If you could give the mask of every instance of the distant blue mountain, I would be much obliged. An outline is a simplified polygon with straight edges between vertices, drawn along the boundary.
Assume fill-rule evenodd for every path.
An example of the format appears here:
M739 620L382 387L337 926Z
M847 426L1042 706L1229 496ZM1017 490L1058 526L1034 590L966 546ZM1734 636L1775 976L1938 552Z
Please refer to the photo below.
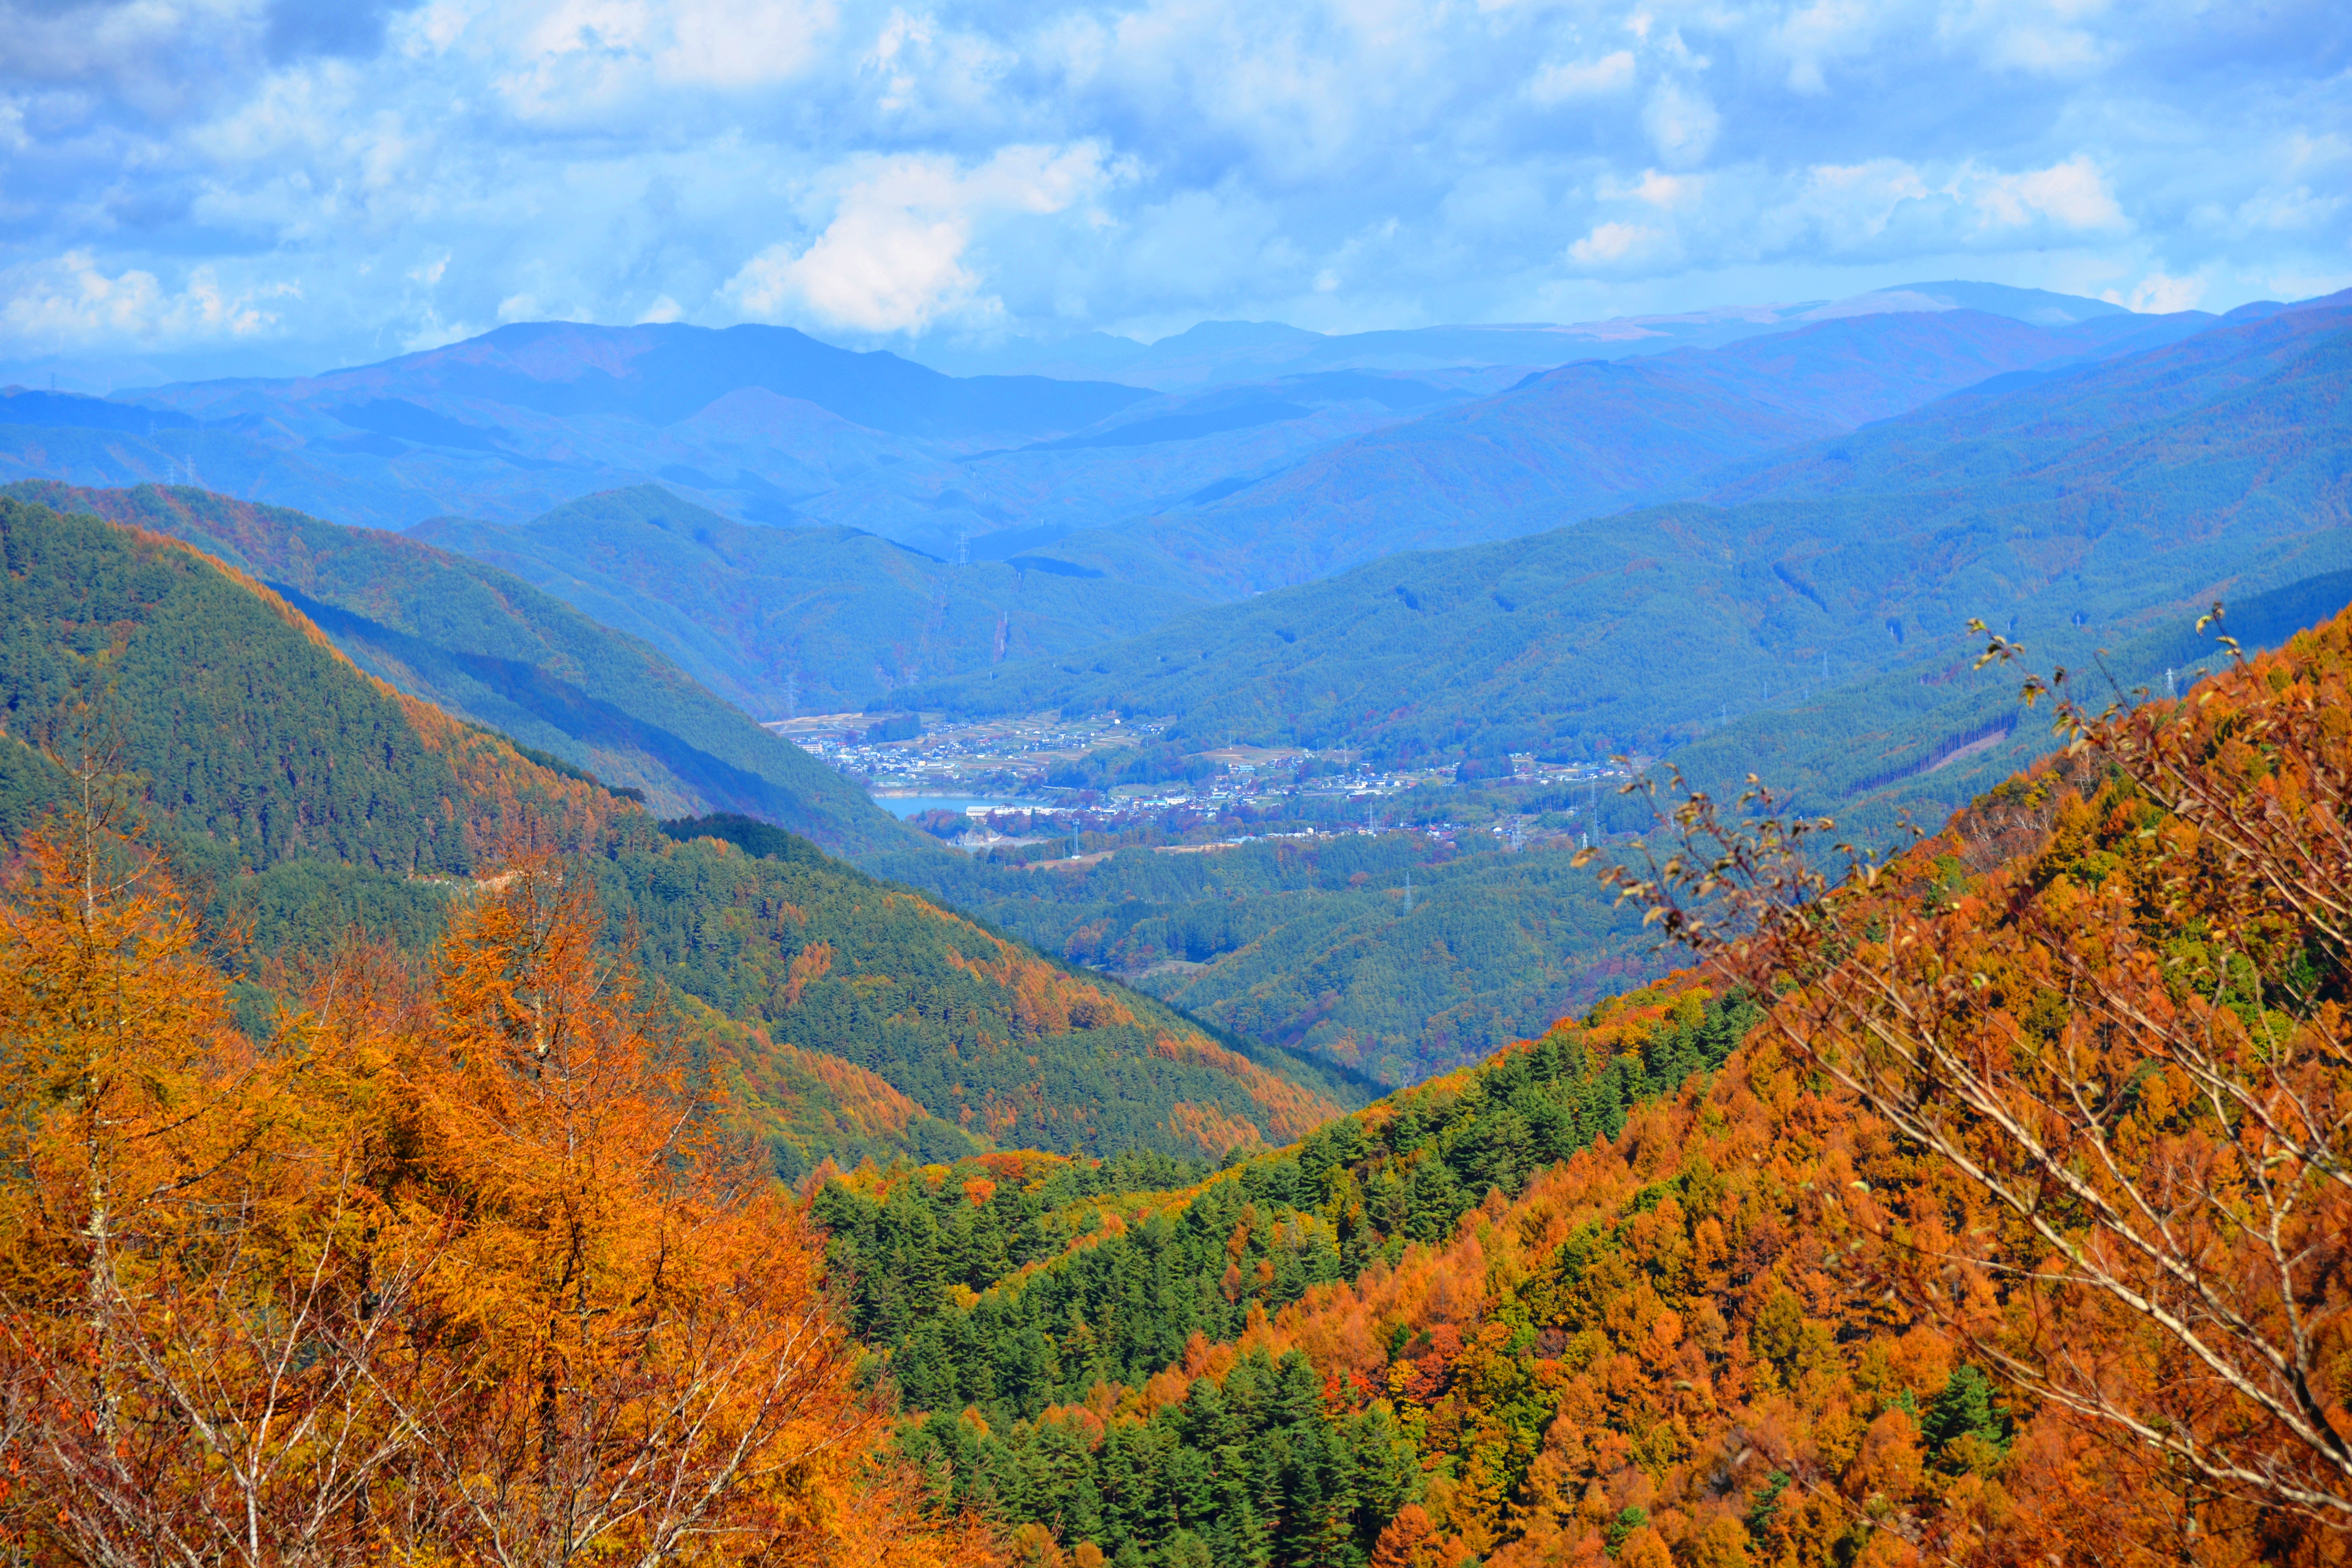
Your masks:
M190 382L117 401L24 393L0 405L0 478L47 478L98 486L194 476L217 489L351 523L397 529L439 514L518 524L580 496L658 480L722 514L753 523L854 527L952 560L981 535L1020 534L977 553L1003 557L1045 540L1162 507L1234 473L1283 468L1325 445L1493 388L1491 379L1423 381L1358 372L1291 378L1256 389L1173 399L1128 385L1030 376L952 377L889 353L848 352L784 328L603 327L542 323L513 326L444 348L310 377Z
M1128 529L1235 594L1312 580L1402 550L1440 548L1539 531L1583 517L1703 492L1710 473L1895 415L1990 378L2109 357L2120 350L2178 338L2213 323L2206 314L2148 319L2110 310L2053 327L1969 309L1892 313L1856 311L1710 350L1685 349L1649 357L1587 360L1528 376L1496 396L1444 409L1335 446L1281 473L1218 491Z
M1176 716L1167 738L1202 748L1230 738L1423 760L1504 753L1673 755L1709 787L1736 791L1748 772L1802 791L1810 810L1913 805L1929 821L2048 742L2046 730L2019 722L2010 673L1974 671L1967 620L1978 616L2028 643L2041 665L2097 670L2099 649L2156 648L2111 664L2126 685L2192 662L2186 627L2211 600L2314 604L2352 563L2352 292L2294 308L2215 323L2184 340L1984 394L1974 389L1785 453L1691 502L1622 511L1499 542L1387 554L1337 575L1188 613L1076 660L1034 659L896 699L971 713L1055 708ZM1570 396L1569 411L1527 413L1552 439L1672 367L1651 361L1559 372L1514 397ZM1913 317L1891 317L1846 342L1896 368ZM1860 384L1788 377L1787 404L1822 413ZM1768 372L1790 346L1766 339L1707 362L1705 375L1730 378L1730 362ZM1484 430L1489 452L1507 452L1496 400L1442 416L1446 428ZM1431 439L1415 425L1392 433L1430 470Z
M1839 300L1734 307L1579 323L1437 326L1325 335L1277 322L1211 321L1149 343L1097 331L1047 342L1020 340L964 348L938 342L913 351L926 363L958 374L1015 371L1082 378L1102 377L1172 393L1340 368L1415 373L1448 367L1509 364L1543 368L1582 359L1631 357L1721 345L1842 316L1969 310L2046 327L2062 327L2132 313L2109 301L1996 284L1948 281L1903 285Z
M1033 375L953 376L893 354L841 350L785 328L524 324L391 361L304 377L184 383L124 400L12 398L25 416L0 424L0 479L45 478L101 487L175 479L352 524L397 529L448 514L515 526L583 496L659 482L688 501L746 524L856 529L945 562L1078 552L1116 578L1148 581L1156 555L1168 584L1229 593L1307 577L1392 550L1498 537L1688 489L1701 476L1887 416L1987 375L2067 365L2179 327L2098 302L1984 285L1930 284L1825 304L1741 308L1571 326L1464 326L1327 337L1276 323L1209 322L1150 346L1087 339L1098 360L1129 355L1179 390ZM1931 345L1887 365L1844 345L1908 332Z
M0 389L0 426L14 426L48 429L73 428L151 433L156 430L194 429L198 422L184 415L84 395L32 390L15 386Z

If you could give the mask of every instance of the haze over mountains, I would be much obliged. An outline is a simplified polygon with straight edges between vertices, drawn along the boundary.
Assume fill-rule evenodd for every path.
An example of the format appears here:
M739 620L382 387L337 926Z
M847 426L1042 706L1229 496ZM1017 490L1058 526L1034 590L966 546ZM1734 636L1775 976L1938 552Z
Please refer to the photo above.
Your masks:
M2056 334L1990 350L1985 363L2005 369L2089 351L2140 320L2102 302L1982 285L1927 285L1814 307L1772 307L1560 329L1436 329L1328 340L1276 327L1213 324L1145 348L1097 380L947 376L887 353L848 353L787 329L521 325L399 360L291 380L191 383L92 403L38 397L15 420L1 411L0 477L57 477L96 485L201 479L217 489L358 524L397 529L439 514L519 523L589 491L654 480L742 521L844 524L883 534L941 558L1004 557L1071 531L1122 528L1160 513L1202 506L1358 437L1495 395L1534 370L1574 361L1638 358L1887 315L1992 313ZM1584 476L1575 448L1531 453L1533 499L1597 505L1641 490L1694 453L1741 457L1798 433L1803 421L1886 412L1955 384L1969 357L1959 349L1949 369L1912 384L1891 368L1882 396L1748 406L1757 374L1736 364L1662 393L1652 420L1684 418L1680 392L1725 429L1650 463ZM1824 381L1858 373L1841 341L1801 344ZM153 431L124 428L124 401L152 413ZM1510 439L1437 426L1437 441ZM1338 498L1325 527L1349 525Z
M1308 584L1198 611L1074 661L1035 660L906 694L907 702L982 711L1076 706L1180 715L1175 733L1202 746L1231 737L1402 754L1664 753L1732 722L1786 765L1809 748L1822 758L1801 771L1846 790L1936 755L1940 740L1981 726L1989 687L1950 675L1970 616L1988 618L2065 661L2207 604L2342 567L2351 301L2339 297L2217 324L2166 319L2123 334L2126 342L2180 334L2186 341L2031 374L2003 373L1847 436L1790 443L1786 456L1714 480L1706 502L1629 511L1501 543L1396 555ZM1853 750L1855 712L1839 690L1908 669L1948 710L1905 742ZM1382 516L1471 488L1408 453L1365 494ZM1651 363L1556 371L1481 410L1552 395L1623 409L1655 384L1608 399L1591 390L1599 378L1646 372ZM1979 324L2001 345L2032 330L1955 316L1874 318L1873 348L1896 346L1924 320L1942 342ZM1754 340L1733 350L1789 384L1799 336ZM1905 372L1903 362L1848 380L1841 395L1866 398ZM2009 756L1937 781L1948 806ZM1316 510L1302 500L1260 518L1260 538ZM1403 447L1427 428L1424 423L1359 445ZM1820 412L1819 392L1797 384L1777 396ZM1530 472L1498 452L1477 477ZM1365 470L1333 459L1334 483Z
M201 479L205 487L353 524L409 529L507 566L593 616L649 637L698 678L763 719L810 705L848 705L1030 655L1059 656L1200 604L1327 575L1385 554L1518 536L1627 506L1702 494L1708 478L2003 374L2079 365L2165 342L2210 322L2198 312L2147 318L2095 300L1979 285L1939 283L1816 306L1759 308L1560 328L1433 329L1332 339L1248 324L1213 324L1125 353L1097 342L1104 374L1176 388L1018 375L958 379L884 353L846 353L783 329L512 327L446 349L294 381L195 383L106 401L23 392L0 403L0 473L100 485ZM659 538L635 519L557 510L584 494L647 484L740 526L836 531L774 538L700 521L710 539ZM901 557L860 533L920 552Z
M1164 720L1171 755L1240 742L1328 752L1356 764L1507 773L1507 754L1596 763L1621 753L1672 762L1718 788L1758 770L1870 834L1962 803L2041 749L1998 676L1971 674L1962 625L1979 615L2076 668L2104 647L2126 683L2197 668L2179 629L2214 597L2262 605L2263 636L2284 632L2342 569L2345 301L2158 316L1989 286L1934 285L1838 303L1572 329L1465 329L1333 339L1246 324L1211 325L1104 367L1129 380L969 379L771 330L532 328L298 383L199 383L127 402L15 393L6 461L64 475L168 460L173 442L252 465L251 488L312 484L321 517L182 488L107 489L27 479L14 493L172 533L275 585L365 669L679 817L729 811L777 823L1073 960L1134 975L1225 1027L1397 1083L1478 1054L1645 970L1594 889L1535 863L1444 866L1419 854L1236 859L1216 872L1124 859L1051 879L961 864L753 720L863 708L984 715L1113 710ZM389 508L446 507L396 532L355 531L330 506L364 492ZM1544 807L1612 832L1645 826L1641 809L1591 790ZM1551 369L1465 360L1570 342L1601 353ZM726 468L693 444L733 419L740 465ZM1419 868L1423 913L1402 922L1401 882Z

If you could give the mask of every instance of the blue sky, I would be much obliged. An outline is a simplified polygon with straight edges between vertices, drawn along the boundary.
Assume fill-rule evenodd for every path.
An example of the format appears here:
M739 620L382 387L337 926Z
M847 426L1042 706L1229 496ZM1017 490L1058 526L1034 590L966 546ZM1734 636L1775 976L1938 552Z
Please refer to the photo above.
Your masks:
M1476 321L1559 321L1848 294L1904 280L1963 278L2046 287L2163 309L2311 296L2352 282L2352 5L2316 4L1578 4L1140 0L1129 5L863 5L845 0L0 0L0 363L139 357L174 366L321 365L388 356L526 319L787 322L839 342L905 346L1099 329L1152 338L1209 318L1278 319L1325 331Z

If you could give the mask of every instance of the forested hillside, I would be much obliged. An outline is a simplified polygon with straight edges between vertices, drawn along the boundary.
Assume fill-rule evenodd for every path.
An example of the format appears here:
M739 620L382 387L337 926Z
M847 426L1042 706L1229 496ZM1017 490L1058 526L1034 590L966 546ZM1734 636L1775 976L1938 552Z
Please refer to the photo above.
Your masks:
M900 1439L939 1500L1003 1521L1033 1559L1156 1564L1794 1564L1941 1561L2329 1564L2344 1561L2347 1192L2342 878L2352 612L2175 702L2070 715L2083 747L1988 794L1891 865L1826 889L1787 858L1792 824L1693 812L1683 858L1635 890L1719 966L1617 1002L1197 1186L1155 1195L1123 1179L975 1163L834 1183L817 1201L909 1411Z
M1090 863L1023 869L939 857L883 856L871 866L987 918L1047 952L1115 973L1210 1022L1398 1087L1478 1058L1653 973L1652 942L1562 849L1481 850L1467 834L1462 848L1411 832L1255 843L1182 854L1129 847Z
M276 586L363 668L444 709L586 769L609 784L642 790L656 812L751 811L784 824L840 852L915 842L856 788L701 688L651 647L600 624L507 574L422 543L178 486L100 491L26 480L5 492L64 510L81 510L177 537Z
M410 535L515 574L600 622L648 642L698 682L760 719L855 710L902 685L990 668L1009 658L1070 653L1157 622L1204 595L1187 594L1168 563L1149 552L1091 549L1068 559L1049 545L999 560L950 563L856 529L743 525L647 484L582 498L519 526L440 517L415 526Z
M263 1035L289 986L359 937L387 942L416 963L507 858L524 848L570 855L598 889L609 947L678 994L681 1025L741 1094L733 1114L792 1173L828 1157L959 1154L1004 1142L1106 1153L1136 1147L1208 1155L1291 1139L1364 1096L1348 1082L1248 1041L1220 1041L1154 1001L1036 954L908 890L875 881L782 829L740 816L700 818L664 832L632 799L527 759L501 736L465 725L361 672L282 598L162 536L0 497L8 691L5 828L15 840L53 806L89 749L110 750L176 867L199 881L199 905L238 977L241 1017Z
M860 1330L890 1352L902 1391L919 1408L953 1411L975 1404L994 1422L1035 1417L1047 1405L1080 1401L1099 1380L1138 1385L1181 1359L1194 1334L1221 1342L1325 1283L1355 1279L1378 1258L1393 1268L1410 1243L1438 1241L1494 1187L1516 1194L1535 1173L1622 1130L1629 1109L1720 1064L1754 1015L1744 1004L1643 991L1509 1048L1487 1066L1432 1080L1326 1126L1283 1153L1252 1160L1196 1187L1161 1193L1072 1190L1052 1205L1056 1182L997 1184L1000 1157L888 1182L831 1184L817 1206L856 1282Z
M781 1044L824 1052L866 1069L961 1137L942 1140L928 1122L909 1135L933 1158L979 1145L1101 1154L1142 1148L1210 1157L1294 1138L1366 1095L1348 1079L1245 1038L1215 1039L1150 998L1046 958L908 889L874 879L767 825L738 816L665 823L669 847L617 847L602 867L617 937L631 921L646 972ZM767 1099L756 1048L743 1053L747 1106ZM803 1170L829 1153L854 1161L864 1150L795 1143Z
M340 867L365 885L469 873L525 825L554 847L579 848L599 840L630 809L603 788L524 763L508 744L358 674L284 599L163 537L0 496L0 531L9 568L0 594L5 622L7 709L5 829L13 836L29 826L86 759L129 770L191 868L217 879L244 879L301 859Z

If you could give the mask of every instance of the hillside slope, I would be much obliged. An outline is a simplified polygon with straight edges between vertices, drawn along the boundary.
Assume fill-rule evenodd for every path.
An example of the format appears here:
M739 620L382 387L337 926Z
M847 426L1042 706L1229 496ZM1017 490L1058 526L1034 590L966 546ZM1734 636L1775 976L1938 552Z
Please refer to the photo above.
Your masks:
M1465 853L1412 832L1244 844L1210 853L1168 854L1129 847L1091 864L1030 870L893 855L872 866L978 913L1045 951L1111 973L1221 1027L1285 1046L1391 1087L1411 1083L1477 1058L1654 971L1649 938L1563 849L1479 850L1465 833Z
M856 1279L860 1331L884 1351L912 1410L900 1436L939 1499L1105 1557L1291 1568L1332 1562L1651 1564L2337 1563L2347 1342L2273 1323L2339 1324L2345 1198L2333 1160L2290 1152L2260 1105L2294 1103L2304 1149L2343 1136L2344 953L2329 931L2344 793L2351 611L2179 703L2145 707L2089 735L2090 752L2010 780L1871 879L1807 907L1787 973L1746 996L1683 973L1193 1186L1160 1193L1058 1181L1009 1192L982 1163L833 1184L816 1204ZM2185 1444L2252 1479L2225 1489L2163 1450ZM2191 1083L2210 1092L2247 1109L2215 1117ZM1884 1118L1840 1074L1869 1077Z
M857 709L902 685L985 669L1010 658L1071 653L1157 622L1202 598L1177 592L1157 563L1134 563L1149 582L1045 547L1003 560L948 563L855 529L743 525L682 500L660 486L641 486L581 498L519 527L444 517L417 524L407 535L520 577L599 622L648 642L701 684L761 719Z
M396 535L338 527L301 514L183 488L90 490L31 480L0 491L62 509L82 510L177 537L265 580L299 606L362 668L446 710L587 769L610 784L642 789L655 812L677 816L718 810L745 811L782 823L837 851L853 852L914 842L856 787L710 695L653 648L489 566Z
M0 496L0 664L9 722L0 747L0 829L16 835L57 801L65 781L47 752L76 763L85 735L118 749L163 846L205 891L210 924L250 976L240 994L251 1027L267 1026L272 977L339 950L357 929L423 958L449 908L518 845L566 853L597 880L610 943L672 992L713 1066L740 1090L736 1113L791 1173L827 1157L965 1154L1002 1140L1107 1153L1135 1146L1199 1155L1293 1137L1365 1096L1276 1050L1218 1040L1156 1002L1045 958L908 890L878 882L775 826L741 817L703 818L665 833L635 803L522 757L508 743L365 675L282 597L165 536Z

